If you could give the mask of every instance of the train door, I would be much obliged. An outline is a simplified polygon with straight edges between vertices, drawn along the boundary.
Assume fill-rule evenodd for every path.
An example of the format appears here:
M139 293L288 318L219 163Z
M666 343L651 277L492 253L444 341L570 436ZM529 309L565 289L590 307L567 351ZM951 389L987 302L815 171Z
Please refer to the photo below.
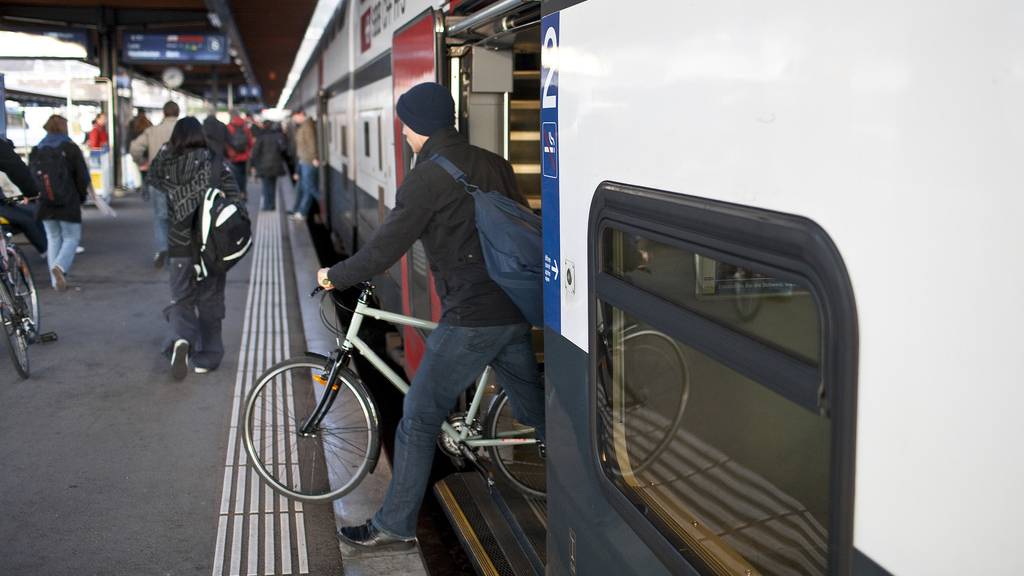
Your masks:
M518 188L535 211L541 210L540 177L540 61L539 6L526 4L510 10L508 3L494 3L490 8L479 8L479 2L457 6L446 23L445 54L449 81L456 104L458 130L472 144L506 158L512 166ZM540 452L533 446L507 446L488 456L487 466L511 467L533 493L497 477L488 479L473 469L450 475L434 485L434 492L479 574L544 575L547 562L547 503L538 493L545 491L547 466ZM543 363L543 332L535 331L535 350ZM487 388L482 404L489 405L489 394L498 391L496 386Z
M394 33L392 43L393 104L397 104L398 97L414 85L424 82L439 81L441 77L441 60L439 56L442 44L439 33L441 13L429 8ZM402 293L402 307L404 313L422 318L438 318L440 314L440 305L422 244L418 240L401 261ZM402 135L402 125L396 114L394 118L395 183L397 189L413 166L414 154ZM417 329L406 327L404 331L406 367L411 376L421 359L425 349L425 340Z

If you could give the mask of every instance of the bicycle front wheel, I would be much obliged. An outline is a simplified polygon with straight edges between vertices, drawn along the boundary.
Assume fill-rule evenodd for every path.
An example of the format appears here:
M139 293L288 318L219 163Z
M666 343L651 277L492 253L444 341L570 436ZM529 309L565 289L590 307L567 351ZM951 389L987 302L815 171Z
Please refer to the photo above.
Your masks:
M491 461L497 471L515 488L526 495L541 498L546 497L546 467L537 445L533 442L504 446L487 447ZM535 440L533 429L519 422L513 415L506 392L502 390L491 401L486 420L484 438L491 439Z
M8 348L14 364L17 371L22 378L28 378L30 374L28 351L28 341L18 308L13 298L6 280L0 279L0 323L8 342Z
M244 417L244 443L250 463L269 486L286 497L304 501L319 501L336 499L350 492L373 468L379 455L379 425L376 407L359 379L350 370L342 369L336 381L329 387L326 381L330 371L330 360L321 356L312 355L284 361L269 368L257 381L246 399ZM301 430L316 411L324 397L333 387L337 393L331 408L321 420L306 431Z

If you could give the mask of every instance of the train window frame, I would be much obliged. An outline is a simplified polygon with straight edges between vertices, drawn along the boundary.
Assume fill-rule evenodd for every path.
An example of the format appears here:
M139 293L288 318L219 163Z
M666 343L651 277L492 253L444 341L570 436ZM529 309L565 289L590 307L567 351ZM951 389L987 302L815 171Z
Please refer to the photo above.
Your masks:
M756 363L735 367L735 357L751 353L758 358L785 356L776 349L767 357L762 350L735 339L713 327L708 339L727 338L717 342L702 341L700 331L712 321L602 271L602 242L607 228L641 233L645 236L696 253L753 268L802 285L814 296L818 311L821 348L816 370L824 400L820 408L830 419L828 573L848 574L852 558L858 340L857 313L852 287L843 260L828 234L815 222L800 216L605 180L595 190L588 225L588 322L591 353L588 364L589 427L591 450L590 459L603 492L618 514L631 526L665 565L680 572L697 574L695 568L651 520L608 477L602 465L596 390L601 384L597 367L599 345L597 330L598 309L603 301L647 321L668 316L677 319L668 335L702 352L720 350L723 344L744 346L744 352L728 358L711 357L763 385ZM804 389L797 404L812 409ZM785 387L765 386L792 399ZM678 326L681 318L697 322L697 326ZM630 301L625 308L623 296Z

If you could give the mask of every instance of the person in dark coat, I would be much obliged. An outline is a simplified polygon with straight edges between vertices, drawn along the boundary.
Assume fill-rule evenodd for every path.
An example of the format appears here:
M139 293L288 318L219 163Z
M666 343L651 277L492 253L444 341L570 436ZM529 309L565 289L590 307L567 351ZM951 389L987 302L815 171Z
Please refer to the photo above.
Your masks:
M422 240L443 307L440 323L427 339L427 350L405 399L403 415L396 432L393 476L380 510L363 525L342 527L338 537L355 547L411 546L415 538L416 519L428 482L438 432L458 398L489 364L495 369L499 382L511 399L517 420L535 428L539 441L544 439L544 406L543 389L531 341L531 328L518 308L488 274L476 225L473 198L442 168L428 159L438 153L462 170L470 182L484 190L497 190L525 205L527 200L518 192L511 164L499 156L470 144L454 129L454 103L448 89L434 82L416 85L398 99L396 111L404 126L403 132L419 161L397 191L395 207L370 241L351 257L318 272L318 283L326 289L343 289L387 270L418 240Z
M204 120L202 125L204 134L206 138L208 149L214 154L215 158L222 160L226 158L226 147L228 132L226 125L217 118L215 109L211 108L209 113Z
M167 194L170 227L168 236L171 303L163 312L171 328L171 335L163 351L170 356L172 375L177 379L185 378L190 364L196 373L205 373L216 369L223 358L222 321L225 316L225 274L210 273L205 279L198 280L194 263L193 250L194 223L197 210L201 207L204 192L211 185L217 186L231 201L238 202L242 196L224 159L218 160L209 149L200 123L193 117L187 117L176 123L170 139L151 164L149 177Z
M81 205L87 197L91 182L88 168L81 150L68 136L67 120L59 115L52 115L43 127L47 134L33 150L31 154L41 154L40 149L53 148L61 152L68 181L75 189L63 200L52 198L41 189L36 217L43 225L47 239L47 258L51 276L51 285L60 292L67 289L66 275L70 272L76 252L81 240Z
M250 167L261 180L263 193L262 202L262 210L276 210L276 191L278 178L285 174L287 143L284 135L276 124L267 123L264 128L258 133L249 162Z

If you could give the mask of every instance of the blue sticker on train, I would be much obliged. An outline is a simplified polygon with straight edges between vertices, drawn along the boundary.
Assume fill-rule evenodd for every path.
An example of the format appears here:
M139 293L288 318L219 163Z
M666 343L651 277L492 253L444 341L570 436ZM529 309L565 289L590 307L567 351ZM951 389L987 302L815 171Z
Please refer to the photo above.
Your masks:
M558 66L559 12L542 18L542 33L541 108L542 208L545 260L544 289L544 321L546 326L560 334L560 287L562 283L560 264L558 135Z

